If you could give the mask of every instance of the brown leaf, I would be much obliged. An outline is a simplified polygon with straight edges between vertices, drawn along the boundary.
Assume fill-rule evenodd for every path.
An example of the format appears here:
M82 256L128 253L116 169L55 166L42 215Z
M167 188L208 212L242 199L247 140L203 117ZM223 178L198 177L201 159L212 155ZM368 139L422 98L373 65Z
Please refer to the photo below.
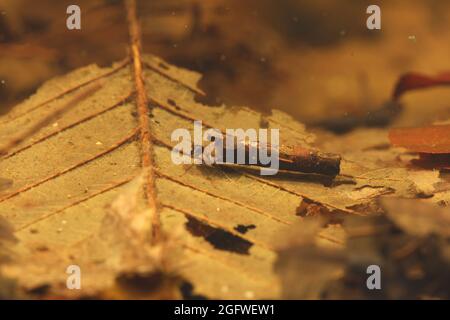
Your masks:
M86 289L81 291L92 295L104 293L122 273L118 268L101 269L113 256L120 256L119 248L88 239L98 239L108 207L130 184L141 171L140 140L136 136L138 124L135 103L130 98L133 94L132 74L128 64L122 63L106 69L90 66L45 84L35 95L1 119L0 135L5 141L20 128L27 128L54 113L80 92L89 83L102 81L103 85L98 91L79 102L51 124L43 127L13 147L0 161L1 178L13 182L0 196L0 212L12 225L19 242L16 251L22 258L22 264L9 268L10 274L15 274L19 284L29 291L41 285L49 285L49 290L44 294L70 294L64 289L65 267L68 263L85 263L88 271L93 261L105 261L98 266L107 280L97 282L97 286L86 277ZM205 126L221 128L258 128L262 120L271 128L281 128L281 143L311 148L313 136L305 132L304 127L285 114L276 111L270 116L263 116L247 108L209 107L196 102L198 74L176 68L155 57L148 56L143 59L144 80L151 85L145 88L151 105L150 130L155 144L153 148L156 176L156 193L162 229L167 235L181 229L177 245L185 254L175 254L176 250L169 255L179 275L192 285L193 294L219 298L237 298L278 297L277 279L271 269L275 254L272 248L273 237L298 219L296 213L304 191L313 198L324 191L324 187L313 180L309 182L302 181L306 176L288 180L284 177L257 177L253 172L237 167L232 168L174 165L169 154L175 143L171 141L171 132L178 128L193 129L192 119L202 120ZM30 279L19 268L32 265L36 259L42 262L42 266L27 274L36 275ZM110 233L119 238L127 233L119 229L120 223ZM146 201L143 193L139 193L138 207L144 209ZM138 256L130 262L148 264ZM132 243L140 237L130 235L125 238ZM244 243L249 248L244 251L239 250ZM121 223L126 226L133 222L128 220ZM139 243L132 246L142 248ZM310 185L316 188L308 191Z
M297 174L262 178L246 168L234 167L177 166L171 161L170 152L175 143L170 138L171 132L178 128L192 129L192 119L202 119L205 128L258 128L262 121L270 128L280 128L281 144L310 147L315 137L306 132L303 126L285 114L275 110L270 116L263 116L247 108L209 107L196 102L198 74L169 65L157 57L147 56L143 59L145 82L153 84L146 89L152 109L150 128L153 135L157 196L162 229L167 235L181 229L178 242L184 254L169 255L169 260L179 260L175 266L180 276L193 286L193 294L219 298L278 297L279 287L277 278L271 270L275 258L274 239L300 219L298 208L303 199L324 206L324 212L354 213L367 211L366 207L378 196L393 191L400 195L413 195L417 192L405 169L384 169L374 162L367 162L360 151L356 154L347 153L342 173L352 177L340 176L330 185L313 176ZM42 128L28 139L15 146L0 162L2 177L13 181L12 186L2 192L0 202L0 213L11 222L20 241L18 250L25 259L35 260L35 252L51 266L60 279L66 275L55 259L48 256L55 252L71 252L99 232L108 205L122 193L141 169L140 142L136 140L136 105L129 98L133 91L130 69L124 63L105 69L87 67L45 84L39 92L3 118L0 135L7 138L19 127L29 126L57 110L79 92L88 83L102 80L103 85L97 92L83 100L52 124ZM331 228L320 235L321 241L340 246L343 242L334 236ZM110 253L105 249L90 249L94 262L98 254ZM31 283L49 283L44 272ZM104 275L112 280L118 273L117 268ZM380 134L374 134L375 146L379 141ZM140 206L145 205L145 198L141 195ZM49 281L62 293L56 282ZM18 216L14 212L26 212ZM219 272L221 277L213 276Z
M173 230L171 239L163 239L156 245L152 244L151 237L152 233L150 229L151 211L143 206L141 193L143 188L145 174L143 173L136 178L104 209L105 213L97 231L75 245L69 246L61 246L56 250L42 241L37 247L26 254L18 256L14 264L4 265L4 275L11 279L18 279L19 288L31 296L46 297L76 298L83 297L98 298L169 299L180 298L178 287L182 280L169 270L166 265L169 252L171 259L180 259L179 252L174 241L177 231ZM65 269L72 264L79 265L82 272L82 290L67 290ZM46 288L43 291L36 288Z
M336 220L313 237L322 246L341 248L346 244L338 223L342 216L377 211L376 198L386 193L414 197L424 191L433 192L432 183L439 180L435 172L411 172L400 166L390 166L398 154L394 150L376 150L388 135L365 131L342 139L330 138L326 149L335 149L344 154L342 175L332 179L310 174L283 172L274 177L256 175L254 169L246 166L218 166L174 165L170 154L176 143L170 137L175 129L184 128L193 133L193 120L202 120L204 128L275 128L280 130L280 144L298 150L300 155L320 155L313 145L315 137L289 115L274 109L270 115L263 115L245 107L212 107L198 102L203 93L198 87L199 74L173 66L154 56L140 56L137 25L129 13L132 57L109 68L88 66L46 83L31 97L0 119L0 138L6 142L18 132L32 132L10 146L6 155L0 159L1 178L12 183L0 193L0 215L9 221L19 242L13 249L20 262L2 268L26 293L43 297L155 297L160 284L169 290L166 297L199 296L210 298L276 298L280 296L280 282L272 267L277 255L275 246L280 235L286 234L294 223L303 223L302 211L337 216ZM68 291L65 286L66 266L77 263L84 271L83 289L79 292ZM67 109L67 105L88 87L100 82L102 86ZM428 178L425 183L414 180L417 175ZM140 184L134 179L144 172ZM333 175L339 171L333 164ZM42 119L53 119L51 124Z
M391 142L394 146L407 148L409 151L422 153L439 154L446 154L450 153L450 125L436 125L432 126L411 128L402 128L390 129L389 136Z

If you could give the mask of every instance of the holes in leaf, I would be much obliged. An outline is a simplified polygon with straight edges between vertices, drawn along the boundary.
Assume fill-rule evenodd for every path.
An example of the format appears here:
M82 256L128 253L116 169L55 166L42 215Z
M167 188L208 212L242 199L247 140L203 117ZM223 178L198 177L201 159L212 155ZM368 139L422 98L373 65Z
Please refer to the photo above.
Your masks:
M194 236L198 237L202 237L217 249L220 250L228 251L240 254L249 254L249 249L254 245L250 242L227 231L217 228L211 226L205 223L191 217L188 217L188 221L186 223L186 227L189 232Z
M197 294L194 293L194 289L193 285L189 282L188 281L184 281L181 286L180 289L182 296L184 300L205 300L209 299L205 296Z
M177 104L173 99L168 99L167 102L168 104L174 107L178 110L180 110L180 108Z
M233 229L242 234L244 234L248 232L248 231L256 228L256 226L252 224L253 225L245 225L239 224Z

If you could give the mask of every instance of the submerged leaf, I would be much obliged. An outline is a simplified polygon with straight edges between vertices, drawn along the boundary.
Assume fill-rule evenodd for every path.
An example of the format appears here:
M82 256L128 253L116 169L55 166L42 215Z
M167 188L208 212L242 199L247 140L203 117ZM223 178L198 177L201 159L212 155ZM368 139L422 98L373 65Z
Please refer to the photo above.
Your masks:
M391 142L394 146L407 148L409 151L422 153L439 154L446 154L450 153L450 125L433 125L433 126L413 128L403 128L391 129L389 136Z
M277 257L275 246L280 236L287 233L294 223L303 223L302 209L312 205L309 211L335 215L337 221L347 214L360 214L379 210L375 198L388 192L406 197L433 191L429 181L423 182L402 166L386 167L398 154L391 150L379 150L374 147L387 142L387 135L375 132L363 140L355 134L347 137L353 141L352 150L345 140L329 139L326 145L322 144L324 151L344 154L342 173L333 180L314 175L280 172L275 176L260 176L258 171L238 166L175 165L171 158L171 150L178 143L171 140L172 131L179 128L187 129L193 136L193 120L201 120L204 128L274 128L280 130L280 144L312 149L315 136L306 132L304 126L284 113L274 110L271 115L263 115L245 107L210 107L197 102L197 96L204 94L195 86L201 75L172 66L153 56L144 56L142 65L150 111L149 131L152 137L157 209L162 231L170 240L170 246L154 247L149 244L153 212L148 212L147 179L137 193L133 179L142 173L142 146L138 134L139 121L134 96L133 74L129 64L122 62L110 68L86 67L47 83L33 96L1 119L0 136L4 142L16 133L18 128L29 128L65 105L87 85L102 80L101 89L76 104L53 123L41 128L28 138L14 146L0 161L1 177L13 183L0 194L0 215L9 221L19 242L14 250L22 263L7 267L9 277L17 280L19 287L33 293L40 288L47 288L41 295L121 297L153 297L153 285L138 287L138 283L154 284L154 279L168 288L168 296L174 297L172 287L177 285L185 296L216 298L276 298L280 296L280 279L272 269ZM76 293L65 288L66 269L69 264L79 265L86 273L83 291ZM346 243L338 225L321 229L316 238L323 245L341 249ZM431 178L431 182L440 181L434 172L418 172ZM163 257L162 267L156 262L155 257ZM362 151L373 148L367 155Z
M30 137L14 145L0 161L1 178L13 181L13 185L0 194L0 214L11 223L20 242L15 250L22 258L20 265L8 269L29 292L42 285L49 286L45 294L74 294L64 289L65 270L68 264L84 264L88 274L93 261L102 261L98 267L103 272L102 281L90 282L87 275L83 293L95 295L113 284L126 265L120 265L121 270L110 266L117 252L114 243L97 240L104 231L104 220L113 201L119 197L112 207L126 214L133 202L143 215L129 220L128 214L117 218L109 234L125 250L127 243L142 250L143 257L131 259L135 266L128 268L136 271L153 266L144 259L143 235L151 230L151 222L145 210L146 200L144 192L138 192L135 200L125 195L132 181L141 171L141 148L136 129L138 125L129 65L122 63L106 69L90 66L45 84L35 95L1 119L0 135L4 141L19 129L28 127L57 111L92 82L102 81L103 85L98 91L80 101L52 124L42 127ZM192 285L193 294L219 298L278 297L278 280L271 270L275 256L272 238L298 220L297 209L306 185L314 185L318 193L325 188L313 181L304 185L302 176L288 180L283 177L260 177L253 172L237 167L175 165L171 159L172 140L171 133L179 127L192 131L194 119L202 120L205 128L258 128L263 121L268 128L280 128L281 144L309 147L314 137L304 131L304 127L283 113L275 112L270 116L263 116L247 108L208 107L195 101L196 95L202 92L196 88L197 74L176 68L155 57L147 56L143 61L145 81L150 84L147 89L151 110L150 131L153 135L157 198L162 229L169 235L176 233L178 246L186 254L170 254L179 275ZM36 260L44 262L25 277L19 268L31 267ZM237 250L241 242L248 244L245 252ZM89 250L82 249L89 243ZM123 230L124 225L133 228ZM280 185L284 181L290 185Z

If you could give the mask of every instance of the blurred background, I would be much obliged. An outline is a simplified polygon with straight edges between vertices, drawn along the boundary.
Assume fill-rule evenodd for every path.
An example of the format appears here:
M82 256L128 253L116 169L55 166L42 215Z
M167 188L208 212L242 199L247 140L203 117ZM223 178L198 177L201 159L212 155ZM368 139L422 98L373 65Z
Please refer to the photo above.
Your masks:
M432 75L450 69L450 2L441 0L408 0L386 1L332 0L140 0L138 12L141 20L144 51L160 56L173 64L201 72L204 76L199 86L209 95L202 101L212 105L246 105L267 114L273 107L283 110L310 126L319 125L327 120L366 114L378 109L389 100L396 82L402 73L416 71ZM128 34L122 1L116 0L0 0L0 113L4 113L35 91L46 80L91 63L106 66L127 56ZM396 125L420 125L450 118L450 88L445 87L409 93L402 102L409 111L397 120ZM81 7L82 30L69 31L66 27L66 7L74 3ZM366 26L366 8L371 4L380 5L382 13L382 30L368 30Z

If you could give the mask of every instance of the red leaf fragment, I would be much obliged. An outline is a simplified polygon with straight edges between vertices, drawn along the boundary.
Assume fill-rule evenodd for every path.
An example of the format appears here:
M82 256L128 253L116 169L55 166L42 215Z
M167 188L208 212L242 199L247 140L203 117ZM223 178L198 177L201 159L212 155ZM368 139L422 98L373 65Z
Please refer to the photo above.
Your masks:
M401 76L396 85L393 94L393 99L397 100L406 92L418 89L422 89L439 86L450 85L450 72L444 72L439 74L435 76L429 76L419 73L415 73L411 72Z
M412 128L401 128L391 129L389 133L389 137L391 144L397 147L403 147L413 152L433 154L450 154L450 125L435 125L431 126Z

